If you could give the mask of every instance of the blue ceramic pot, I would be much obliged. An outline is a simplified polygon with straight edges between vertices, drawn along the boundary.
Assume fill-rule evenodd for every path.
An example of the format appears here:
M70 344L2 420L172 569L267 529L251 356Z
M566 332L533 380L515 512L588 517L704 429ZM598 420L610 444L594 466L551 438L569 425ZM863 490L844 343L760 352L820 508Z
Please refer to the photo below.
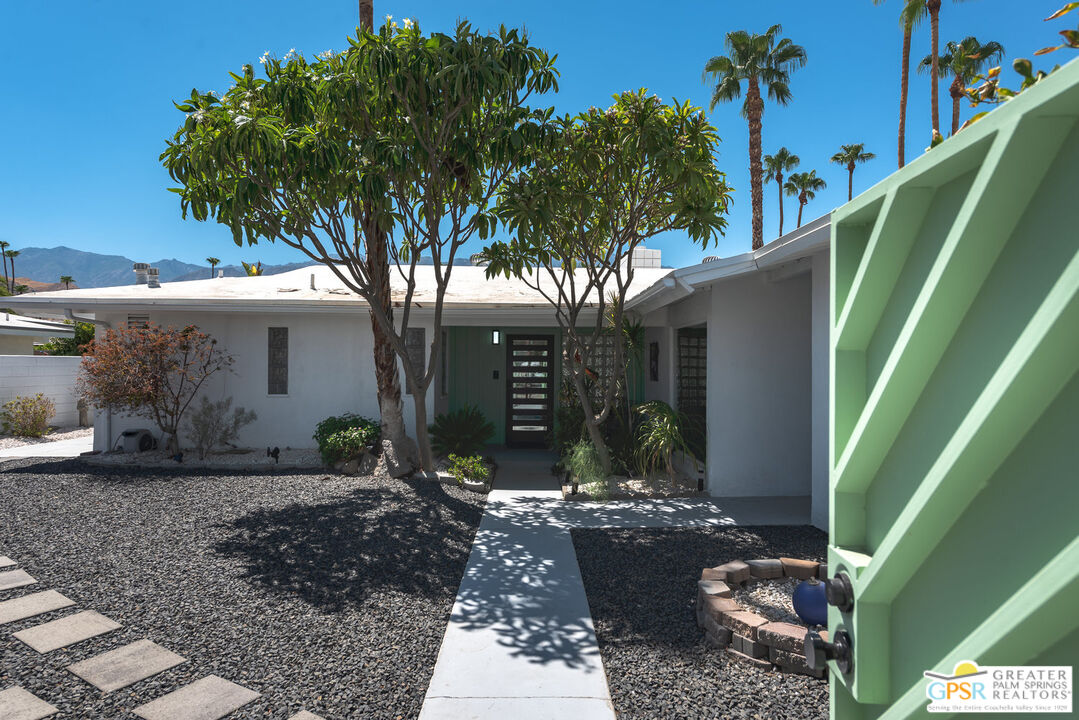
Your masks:
M827 605L824 584L816 580L805 580L798 585L793 594L792 601L796 614L808 625L827 625Z

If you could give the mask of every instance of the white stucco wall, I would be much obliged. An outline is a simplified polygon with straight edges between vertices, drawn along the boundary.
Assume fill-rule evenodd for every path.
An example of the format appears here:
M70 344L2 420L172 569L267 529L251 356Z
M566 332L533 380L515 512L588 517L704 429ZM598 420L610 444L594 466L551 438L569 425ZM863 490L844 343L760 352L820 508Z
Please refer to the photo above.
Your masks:
M812 430L811 435L811 483L812 487L811 518L812 525L827 531L829 519L829 399L828 384L829 380L830 308L830 263L828 251L814 255L812 259L811 356L811 405Z
M56 407L56 415L50 422L54 425L75 425L79 422L76 403L75 384L82 358L78 357L18 355L0 355L0 405L19 396L33 396L40 392L52 399Z
M24 335L4 334L0 334L0 355L33 355L33 348L36 338Z
M714 496L807 496L811 494L811 356L810 349L811 273L773 282L765 271L750 275L716 283L711 288L711 311L708 317L708 376L707 380L708 488Z
M151 323L179 326L194 324L213 336L235 357L233 372L218 374L204 386L205 395L213 401L232 395L233 405L256 411L259 419L243 429L238 444L256 448L270 446L306 448L315 446L312 435L318 422L332 415L353 412L375 419L379 417L369 317L366 312L353 314L283 313L150 313ZM269 327L289 327L289 369L288 396L274 396L267 393L268 358L267 337ZM96 424L95 449L104 450L112 445L123 430L143 427L157 431L149 420L113 415L110 431L102 416ZM406 428L414 435L414 412L412 395L403 394ZM438 388L430 389L426 404L429 420L433 420L433 397ZM126 313L102 317L115 325L126 321ZM426 341L430 343L432 328L426 325Z

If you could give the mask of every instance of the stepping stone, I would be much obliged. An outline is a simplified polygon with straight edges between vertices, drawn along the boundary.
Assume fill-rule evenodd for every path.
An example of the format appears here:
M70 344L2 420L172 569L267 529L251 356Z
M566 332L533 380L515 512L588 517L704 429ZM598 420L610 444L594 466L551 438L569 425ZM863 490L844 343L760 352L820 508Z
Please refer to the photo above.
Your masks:
M4 590L16 588L36 583L36 580L23 570L19 569L10 571L0 572L0 590Z
M325 720L320 716L305 710L303 710L290 717L289 720Z
M94 611L84 611L72 615L29 628L12 634L18 639L41 654L72 645L85 640L119 629L123 626Z
M210 675L134 709L135 714L147 720L218 720L257 698L260 694L214 675Z
M74 605L74 602L55 590L47 590L0 602L0 624L4 624Z
M39 720L56 713L58 709L29 692L19 686L0 691L0 718L7 720Z
M90 684L107 693L133 684L183 663L186 659L164 648L149 640L140 640L71 665L67 669Z
M13 567L19 564L6 556L0 556L0 569L4 568Z

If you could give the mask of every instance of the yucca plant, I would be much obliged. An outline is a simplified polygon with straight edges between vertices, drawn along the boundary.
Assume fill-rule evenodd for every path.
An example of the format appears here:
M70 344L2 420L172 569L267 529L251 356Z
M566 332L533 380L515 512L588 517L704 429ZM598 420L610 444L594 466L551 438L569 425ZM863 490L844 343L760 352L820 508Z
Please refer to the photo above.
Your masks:
M692 459L695 467L699 466L698 461L686 442L683 431L690 419L663 401L650 401L636 406L635 411L641 418L637 428L637 449L635 455L641 472L647 477L652 477L661 472L665 472L672 480L676 473L673 463L674 454L680 452Z
M469 405L448 413L438 415L429 429L432 447L436 454L441 455L475 456L480 453L495 432L495 428L477 407Z

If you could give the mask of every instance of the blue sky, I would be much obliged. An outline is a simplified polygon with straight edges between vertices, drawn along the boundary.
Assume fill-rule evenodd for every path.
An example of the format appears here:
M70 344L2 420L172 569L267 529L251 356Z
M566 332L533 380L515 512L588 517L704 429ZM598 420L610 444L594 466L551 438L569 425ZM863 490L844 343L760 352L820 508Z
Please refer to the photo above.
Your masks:
M230 264L242 260L276 263L302 260L299 252L283 246L236 247L224 226L181 219L177 197L165 189L172 183L156 158L181 119L170 100L185 97L192 88L226 90L229 72L269 51L282 56L292 47L306 54L341 48L357 22L357 0L302 3L273 0L189 0L182 4L113 0L0 3L0 26L8 29L0 58L6 73L0 127L0 237L19 247L61 245L148 260L170 257L198 263L211 254ZM807 49L808 65L792 76L793 103L786 107L767 104L762 131L765 154L785 144L829 184L806 209L807 220L846 201L846 170L827 162L841 143L862 142L879 157L855 172L856 194L895 171L901 33L897 21L900 0L875 6L868 0L669 0L660 4L630 0L521 2L517 0L375 0L376 23L385 15L417 18L425 31L449 29L461 17L486 30L503 24L527 27L533 42L559 55L560 93L539 99L565 113L608 104L612 93L645 86L665 99L680 98L706 107L710 90L701 80L701 68L709 56L722 53L724 33L738 29L760 32L780 22L786 35ZM972 35L1004 44L1008 62L1051 43L1074 16L1048 23L1043 22L1064 0L973 0L961 3L946 2L941 14L941 41ZM725 256L750 249L748 131L737 106L726 105L709 114L722 136L719 164L736 192L729 228L717 251ZM914 74L908 111L908 159L923 151L929 136L929 79ZM649 243L664 250L664 264L685 265L706 254L676 234ZM765 187L765 240L775 237L777 226L776 187ZM913 61L929 52L928 22L914 37ZM941 126L949 124L950 100L941 85ZM1035 64L1043 68L1072 58L1062 50ZM798 206L787 200L789 228Z

